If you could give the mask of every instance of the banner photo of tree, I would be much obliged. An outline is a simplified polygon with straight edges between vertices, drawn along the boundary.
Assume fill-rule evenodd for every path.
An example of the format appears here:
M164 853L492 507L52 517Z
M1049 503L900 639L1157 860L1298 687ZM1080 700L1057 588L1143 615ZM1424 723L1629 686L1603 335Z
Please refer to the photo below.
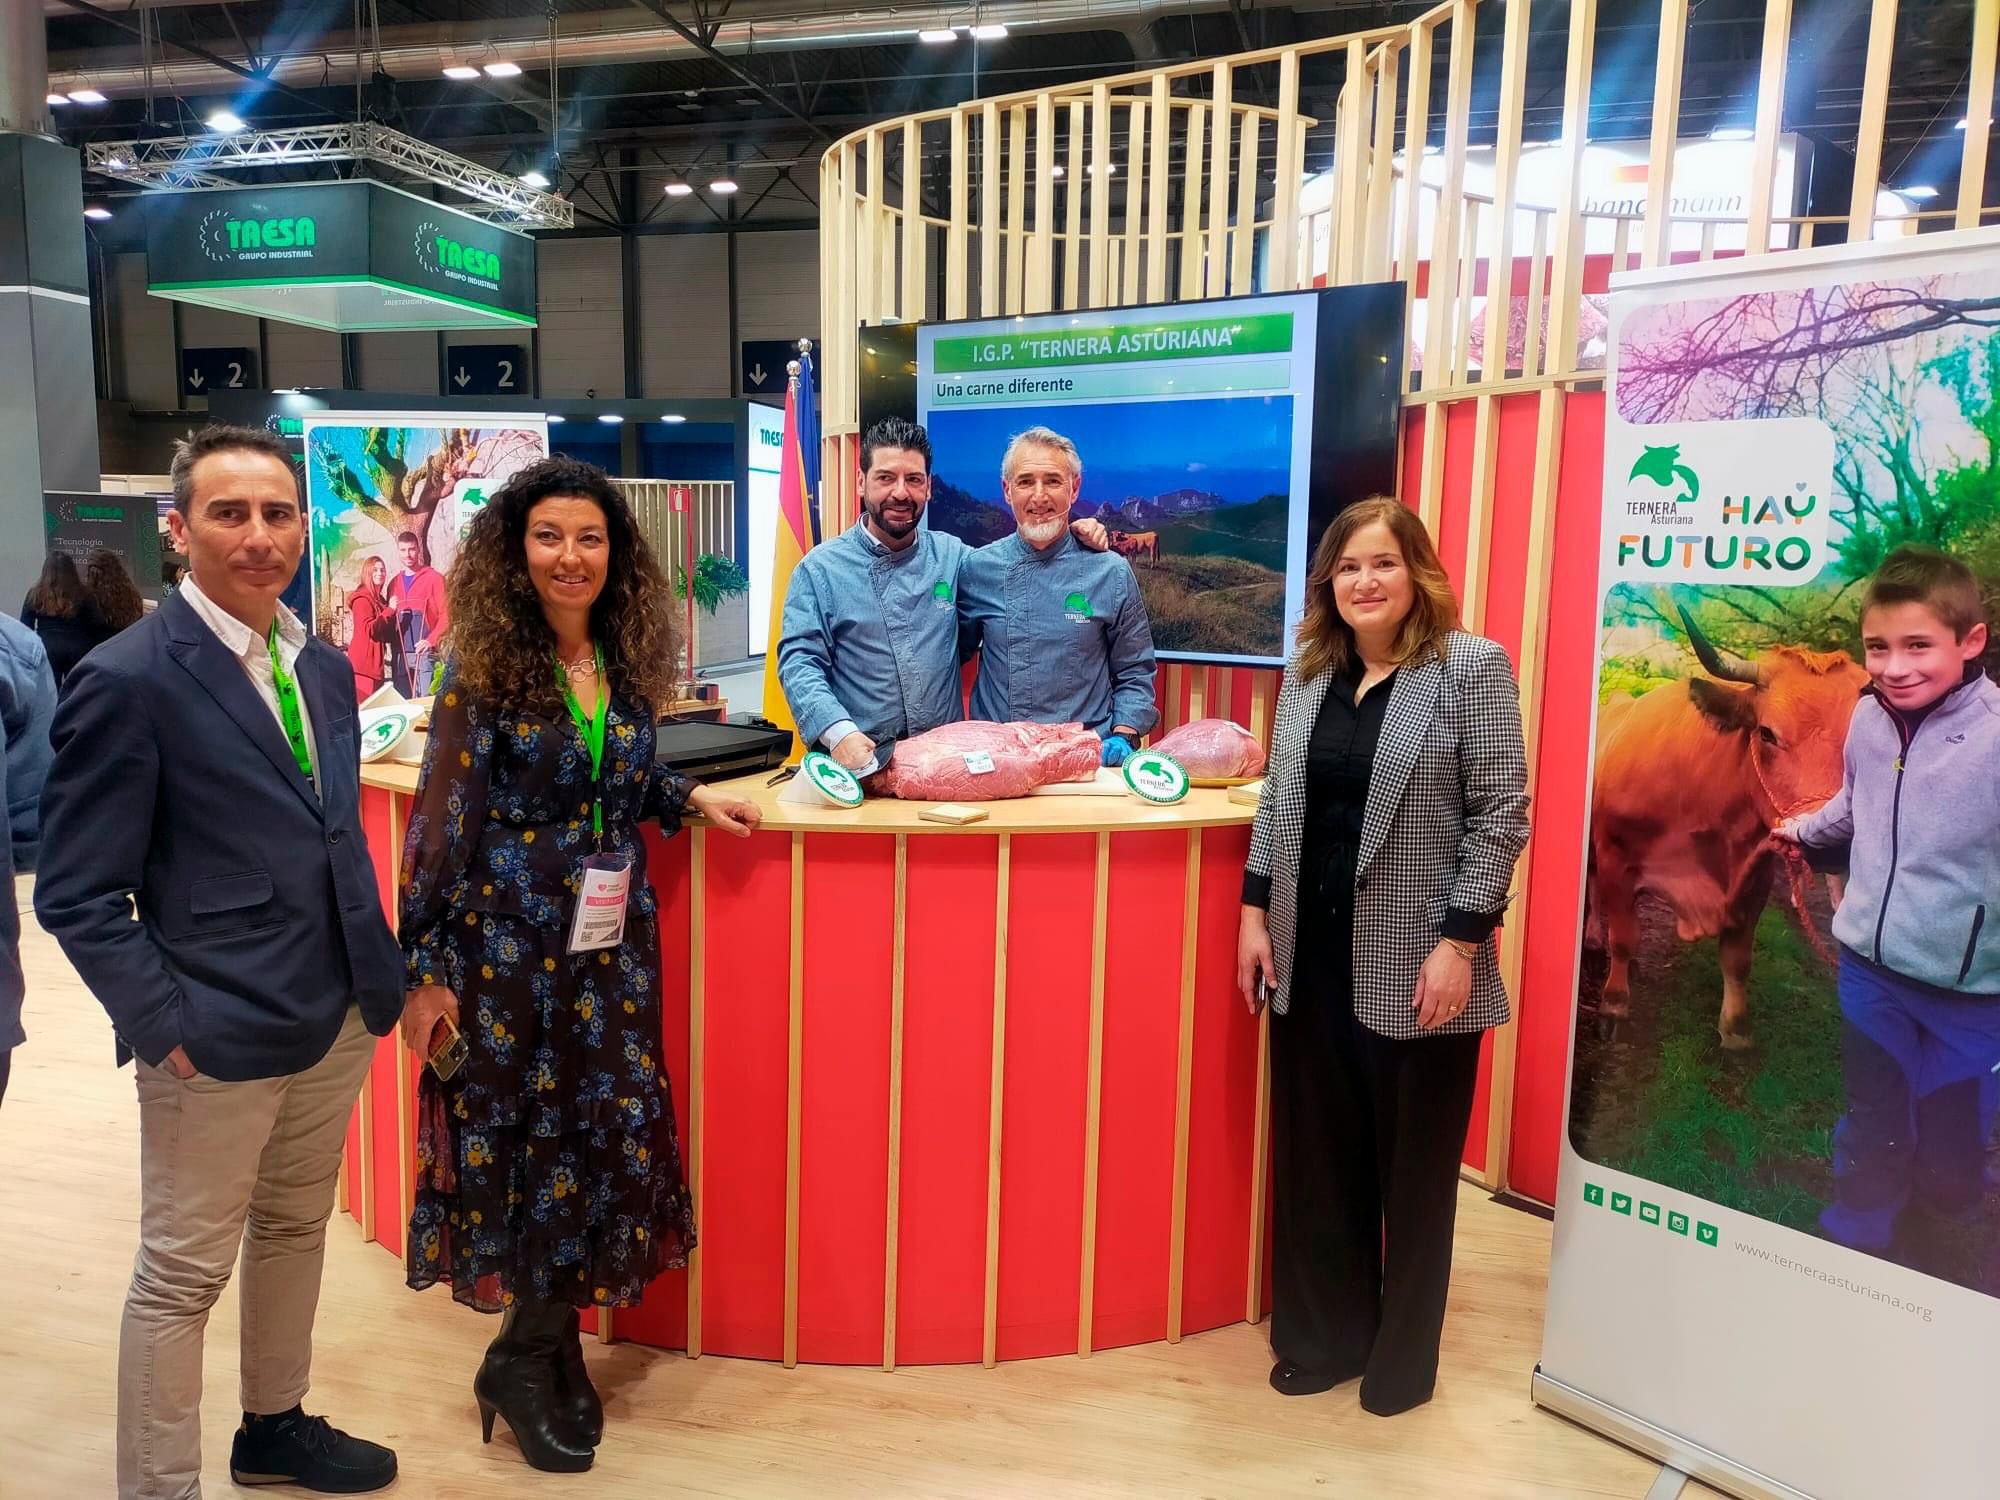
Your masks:
M1861 604L1868 581L1894 551L1911 544L1948 553L1971 567L1991 618L2000 619L2000 236L1927 254L1824 262L1731 296L1706 286L1638 288L1614 311L1596 734L1570 1122L1571 1144L1586 1159L1985 1293L2000 1296L2000 995L1942 985L1909 992L1906 1033L1888 1039L1853 987L1862 967L1831 933L1846 888L1839 849L1806 858L1772 831L1842 792L1847 736L1871 683ZM1914 821L1901 805L1877 809L1898 837L1888 868L1937 867L1968 856L1950 840L1981 838L1979 818ZM1969 974L1981 940L2000 943L2000 911L1925 913L1966 947ZM1877 928L1874 961L1902 996L1910 984ZM1894 774L1931 752L1920 717ZM1982 767L1981 807L2000 801L2000 762ZM2000 649L1989 644L1974 666L2000 681ZM1941 1013L1970 1028L1940 1040Z
M331 414L306 418L305 463L309 504L316 632L347 655L356 673L358 699L364 700L387 683L405 698L427 696L441 667L443 639L449 624L444 582L465 527L514 472L548 455L546 425L540 417L487 417L478 426L456 425L464 419L373 415Z

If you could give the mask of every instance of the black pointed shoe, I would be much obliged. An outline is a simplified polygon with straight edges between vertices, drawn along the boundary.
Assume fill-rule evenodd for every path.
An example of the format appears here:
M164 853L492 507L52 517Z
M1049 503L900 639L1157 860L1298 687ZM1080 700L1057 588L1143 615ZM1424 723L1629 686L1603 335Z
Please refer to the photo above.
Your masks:
M565 1325L560 1345L555 1382L556 1399L571 1428L593 1449L602 1440L604 1412L601 1400L591 1381L583 1354L579 1313L573 1306L565 1309ZM599 1317L606 1315L600 1308Z
M384 1489L396 1479L397 1455L386 1447L351 1436L333 1427L324 1417L308 1416L296 1410L278 1416L247 1419L234 1436L230 1467L232 1480L239 1486L291 1485L320 1494L360 1494Z
M516 1302L507 1309L500 1333L490 1346L473 1384L481 1419L483 1441L490 1444L496 1416L504 1418L530 1467L549 1472L583 1472L593 1465L595 1453L558 1402L556 1384L566 1309L560 1306Z

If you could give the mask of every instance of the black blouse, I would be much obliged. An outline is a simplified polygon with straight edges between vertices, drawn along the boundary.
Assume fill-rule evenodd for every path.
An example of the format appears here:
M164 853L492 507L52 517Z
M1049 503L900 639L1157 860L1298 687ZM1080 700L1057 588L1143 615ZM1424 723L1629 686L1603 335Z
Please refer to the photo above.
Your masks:
M1330 909L1343 918L1351 914L1351 903L1340 901L1335 894L1354 892L1356 867L1377 745L1398 674L1393 672L1355 701L1365 667L1358 661L1328 686L1309 739L1306 760L1307 801L1300 862L1301 909ZM1497 927L1501 915L1446 909L1439 936L1462 942L1482 942ZM1269 908L1270 878L1245 871L1242 900L1245 905Z

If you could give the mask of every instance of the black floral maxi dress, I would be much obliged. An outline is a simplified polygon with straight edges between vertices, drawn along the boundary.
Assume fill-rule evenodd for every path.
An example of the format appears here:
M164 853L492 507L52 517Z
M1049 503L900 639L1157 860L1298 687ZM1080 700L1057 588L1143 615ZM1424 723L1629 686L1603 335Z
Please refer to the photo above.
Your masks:
M608 705L602 776L605 851L633 861L625 940L615 948L577 954L565 951L584 858L594 852L590 753L573 719L496 708L465 696L448 670L433 706L428 749L411 814L402 873L401 929L410 985L444 984L456 993L470 1058L451 1081L442 1084L426 1066L419 1085L415 1196L408 1239L407 1280L416 1289L448 1279L458 1300L489 1312L520 1298L580 1305L634 1305L661 1270L683 1265L696 1237L662 1056L661 980L656 911L638 826L649 817L675 833L693 784L655 764L652 716L615 694Z

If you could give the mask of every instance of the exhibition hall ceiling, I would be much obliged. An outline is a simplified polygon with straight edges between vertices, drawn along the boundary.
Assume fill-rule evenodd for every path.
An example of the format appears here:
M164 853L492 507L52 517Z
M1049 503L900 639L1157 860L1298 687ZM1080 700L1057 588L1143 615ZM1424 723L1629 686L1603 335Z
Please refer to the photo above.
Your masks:
M87 0L45 0L52 91L101 101L58 105L54 128L73 145L152 134L199 136L219 109L233 112L252 130L286 130L357 118L377 121L510 174L543 173L576 205L578 228L815 222L819 156L829 141L865 124L984 96L1033 90L1411 20L1431 2L1266 4L1256 0L1011 0L961 5L832 0ZM1974 0L1902 0L1885 140L1884 174L1957 155ZM1840 160L1857 135L1868 9L1849 0L1796 0L1784 124ZM1763 0L1706 0L1692 9L1680 126L1687 137L1749 128L1766 5ZM1599 0L1590 134L1601 141L1647 135L1658 46L1658 0ZM1560 116L1568 5L1538 0L1531 23L1526 138L1553 138ZM1308 135L1308 171L1328 165L1342 61L1330 55L1307 60L1300 107L1318 122ZM1482 10L1471 108L1475 146L1496 118L1501 8ZM1245 70L1235 84L1239 101L1277 86L1274 68ZM1437 49L1433 131L1441 133L1447 48ZM705 191L718 179L740 183L733 199ZM247 180L291 181L283 168Z

